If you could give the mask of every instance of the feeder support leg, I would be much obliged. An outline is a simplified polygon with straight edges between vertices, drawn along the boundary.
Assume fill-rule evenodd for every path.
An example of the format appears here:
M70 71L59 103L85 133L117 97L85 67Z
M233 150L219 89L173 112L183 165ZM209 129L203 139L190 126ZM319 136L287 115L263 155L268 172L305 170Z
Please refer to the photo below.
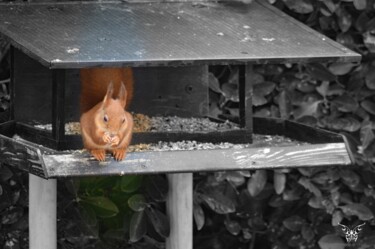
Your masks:
M179 173L177 174L168 174L169 187L169 191L167 201L167 213L169 217L170 221L170 228L171 230L170 235L166 242L166 249L193 249L193 177L193 173Z
M57 234L56 225L57 219L56 215L57 211L57 183L55 179L49 180L45 180L35 175L29 174L29 235L30 249L39 249L44 248L53 249L57 249Z

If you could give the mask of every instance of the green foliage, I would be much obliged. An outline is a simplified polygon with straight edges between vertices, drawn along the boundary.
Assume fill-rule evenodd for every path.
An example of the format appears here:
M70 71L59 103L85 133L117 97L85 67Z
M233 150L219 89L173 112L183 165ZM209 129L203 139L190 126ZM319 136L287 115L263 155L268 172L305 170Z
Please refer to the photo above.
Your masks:
M123 176L119 177L99 177L83 179L73 179L65 181L65 188L61 187L61 191L70 192L64 194L64 198L60 200L60 205L62 214L60 218L59 233L59 243L62 248L135 248L142 247L153 248L162 246L163 239L169 235L169 224L168 219L164 213L164 204L168 188L167 182L165 178L161 176ZM159 187L156 195L154 190L149 187L159 183Z

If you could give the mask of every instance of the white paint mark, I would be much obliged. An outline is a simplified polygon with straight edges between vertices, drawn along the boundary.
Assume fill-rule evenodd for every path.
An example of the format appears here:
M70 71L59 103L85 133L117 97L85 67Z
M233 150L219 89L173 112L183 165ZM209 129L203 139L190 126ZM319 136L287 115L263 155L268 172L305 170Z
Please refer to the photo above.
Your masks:
M66 52L70 54L74 54L78 52L79 52L79 48L69 48L65 51L68 51Z
M263 153L267 154L272 150L269 148L264 148L263 151Z
M271 42L275 40L275 38L262 38L263 41Z

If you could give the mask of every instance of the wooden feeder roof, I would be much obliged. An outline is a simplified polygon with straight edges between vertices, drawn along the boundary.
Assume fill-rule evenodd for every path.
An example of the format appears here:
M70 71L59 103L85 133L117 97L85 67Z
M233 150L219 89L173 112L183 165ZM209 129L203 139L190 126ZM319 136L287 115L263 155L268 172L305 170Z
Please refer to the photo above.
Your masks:
M229 3L202 2L143 3L105 2L34 3L30 4L2 4L0 10L0 32L9 38L13 45L50 68L78 68L98 66L137 66L209 64L221 64L251 62L255 63L317 61L359 61L360 55L335 42L291 18L274 7L260 1L246 5Z

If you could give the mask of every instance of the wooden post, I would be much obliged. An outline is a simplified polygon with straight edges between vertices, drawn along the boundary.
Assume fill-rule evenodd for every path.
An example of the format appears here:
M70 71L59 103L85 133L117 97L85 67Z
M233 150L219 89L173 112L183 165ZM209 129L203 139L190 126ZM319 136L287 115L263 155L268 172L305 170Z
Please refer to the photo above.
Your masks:
M168 174L169 186L169 191L167 201L167 213L169 217L170 221L170 226L171 230L170 235L166 242L166 249L193 249L193 173L179 173L177 174Z
M45 180L35 175L29 174L29 227L30 249L39 249L44 248L53 249L57 248L57 229L56 225L57 219L56 220L57 206L57 182L55 179L51 180Z

